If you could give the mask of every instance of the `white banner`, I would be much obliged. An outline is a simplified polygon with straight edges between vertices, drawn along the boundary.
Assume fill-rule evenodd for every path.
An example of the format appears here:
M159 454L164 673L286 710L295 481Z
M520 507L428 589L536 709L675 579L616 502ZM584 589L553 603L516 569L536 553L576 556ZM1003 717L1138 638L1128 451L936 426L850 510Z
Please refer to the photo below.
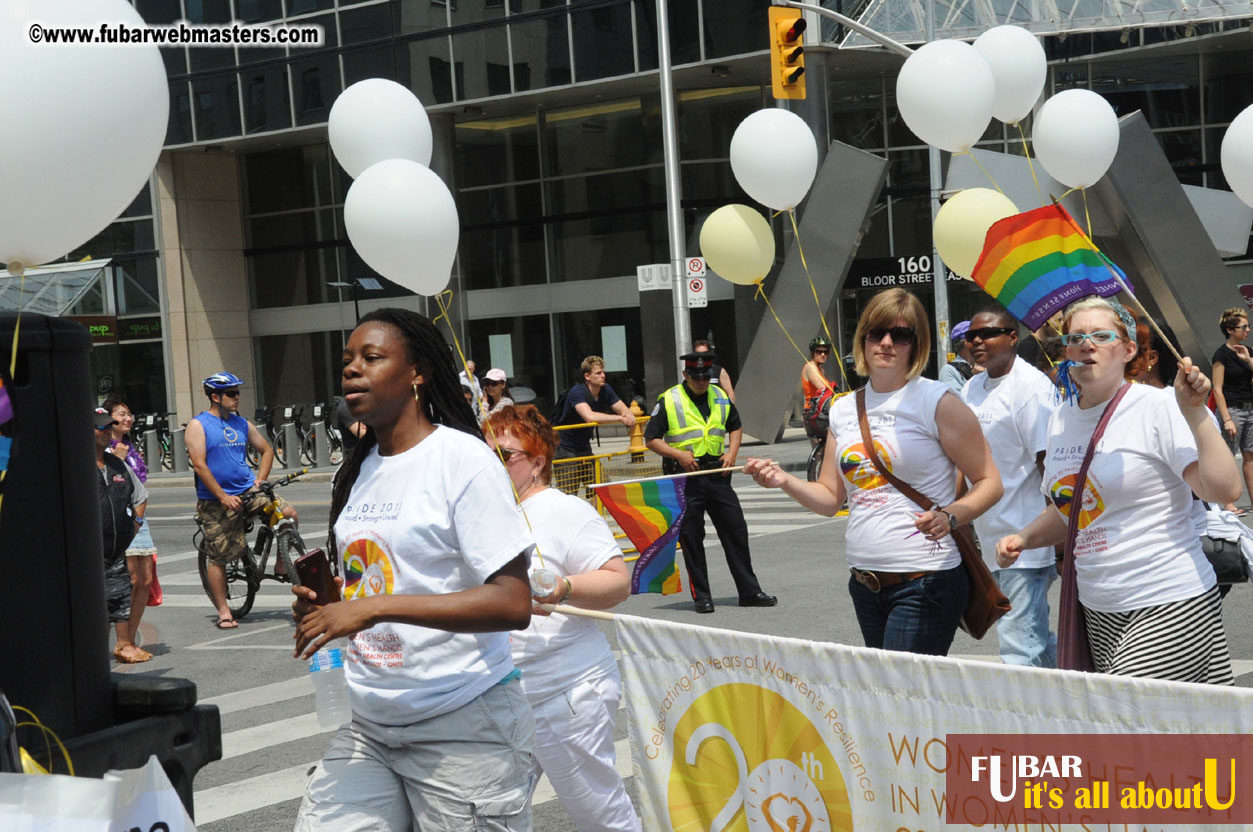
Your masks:
M144 768L109 772L102 778L0 773L0 828L8 832L133 832L195 832L195 827L156 757L152 755Z
M932 832L946 827L947 734L1248 733L1253 730L1253 690L1161 682L916 655L726 631L617 615L616 624L643 826L647 830L746 830L750 832L826 832ZM1077 810L1025 810L1020 802L985 818L996 829L1058 828L1083 821Z

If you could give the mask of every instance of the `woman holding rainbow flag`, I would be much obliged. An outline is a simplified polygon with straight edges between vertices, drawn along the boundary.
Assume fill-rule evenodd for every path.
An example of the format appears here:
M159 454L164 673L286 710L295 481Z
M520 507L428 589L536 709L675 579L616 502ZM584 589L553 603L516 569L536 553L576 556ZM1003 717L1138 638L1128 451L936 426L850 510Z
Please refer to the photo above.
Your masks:
M1192 491L1207 501L1226 503L1238 497L1242 485L1230 454L1205 405L1211 382L1185 357L1181 359L1172 391L1124 382L1124 369L1137 353L1134 322L1123 306L1098 298L1086 298L1067 309L1062 328L1070 377L1079 391L1078 401L1062 403L1051 417L1042 488L1053 504L1020 532L999 539L996 559L1003 568L1011 565L1025 549L1065 543L1058 667L1141 677L1230 685L1233 679L1215 575L1202 550L1192 518Z
M579 830L641 830L641 826L615 765L614 724L622 690L618 667L607 639L591 619L549 613L536 606L530 626L511 635L511 649L515 665L523 673L521 683L535 721L535 781L543 770L564 807ZM539 603L571 605L593 610L606 610L624 601L630 594L630 576L619 547L604 519L586 501L549 487L558 436L534 405L507 406L489 416L484 428L488 441L503 461L536 540L539 564L560 576L552 593L534 598Z
M950 531L987 511L1002 495L1002 484L976 416L946 384L920 377L929 359L931 337L924 308L916 297L902 289L889 289L874 296L862 312L853 341L856 371L870 381L857 395L840 398L831 408L825 456L818 482L808 483L783 471L775 461L750 458L744 469L762 486L779 488L814 513L833 517L848 498L847 554L851 575L847 583L866 646L934 655L947 655L969 596L969 581ZM884 476L883 469L936 502L925 512ZM969 490L957 499L958 472L971 482ZM864 441L859 403L863 403L870 443Z

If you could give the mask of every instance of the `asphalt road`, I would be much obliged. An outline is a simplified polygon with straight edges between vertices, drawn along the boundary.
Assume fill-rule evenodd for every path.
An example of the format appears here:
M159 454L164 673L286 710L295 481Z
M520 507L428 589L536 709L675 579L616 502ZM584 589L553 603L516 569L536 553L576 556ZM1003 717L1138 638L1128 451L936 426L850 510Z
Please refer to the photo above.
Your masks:
M307 776L331 736L317 727L312 691L305 665L292 657L289 587L268 580L255 607L235 631L215 630L215 615L201 589L191 542L195 497L189 485L163 487L154 482L148 512L159 553L158 572L165 594L165 604L147 611L141 632L143 645L156 656L146 665L116 666L117 672L192 679L197 685L200 701L218 705L222 715L224 759L205 767L195 780L197 827L205 832L263 832L291 830ZM843 552L843 518L826 519L806 512L778 492L761 489L740 474L735 481L749 524L754 566L764 589L780 598L778 607L741 609L712 529L709 538L711 579L717 609L713 615L696 615L687 596L632 596L616 612L741 631L851 644L862 644L848 597ZM1253 687L1253 589L1238 586L1225 602L1225 620L1239 684ZM311 544L320 545L325 538L330 489L328 482L295 483L281 492L300 511L302 533ZM557 832L575 829L544 781L535 795L534 829ZM803 467L809 444L802 438L767 448L745 448L742 457L766 451L790 467ZM977 642L959 631L951 654L995 661L995 636ZM615 733L620 763L633 796L625 716L620 710ZM1052 598L1055 610L1058 591L1055 583Z

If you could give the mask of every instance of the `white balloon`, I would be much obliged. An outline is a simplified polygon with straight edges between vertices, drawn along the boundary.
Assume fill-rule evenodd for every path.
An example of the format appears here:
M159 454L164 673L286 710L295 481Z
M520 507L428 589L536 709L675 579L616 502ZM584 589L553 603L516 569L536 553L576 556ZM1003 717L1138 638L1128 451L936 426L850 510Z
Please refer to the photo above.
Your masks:
M1094 185L1107 171L1117 152L1120 134L1117 118L1111 106L1101 95L1085 89L1069 89L1054 95L1045 102L1036 117L1033 128L1033 146L1040 163L1053 178L1071 188L1085 188Z
M1004 25L988 29L974 41L973 46L991 67L995 84L995 92L992 115L1006 124L1016 124L1028 115L1040 97L1047 75L1047 59L1039 40L1030 32L1018 26Z
M896 88L898 108L908 127L924 142L950 152L965 152L983 135L991 118L996 86L992 71L985 59L970 44L954 40L940 40L925 44L907 58L898 75Z
M13 272L59 258L91 238L115 219L147 184L163 144L168 123L169 91L163 63L156 45L81 46L33 44L30 33L35 22L47 27L98 27L105 22L142 26L142 17L123 0L0 0L0 112L6 124L0 135L0 259Z
M345 228L353 247L369 266L388 279L419 294L430 296L437 294L447 286L456 254L459 234L459 220L453 197L441 179L427 167L413 160L391 159L373 165L360 174L349 188L344 205Z
M349 175L355 178L373 164L389 159L409 159L429 166L433 147L432 132L428 116L419 100L408 88L387 79L371 78L352 84L335 100L328 117L328 138L335 157Z
M1220 154L1222 171L1231 190L1247 205L1253 206L1253 105L1241 112L1230 124L1223 137Z
M818 152L813 132L800 116L784 109L768 108L750 114L737 127L730 143L730 163L737 181L753 199L775 210L791 210L802 200L812 184L817 168Z

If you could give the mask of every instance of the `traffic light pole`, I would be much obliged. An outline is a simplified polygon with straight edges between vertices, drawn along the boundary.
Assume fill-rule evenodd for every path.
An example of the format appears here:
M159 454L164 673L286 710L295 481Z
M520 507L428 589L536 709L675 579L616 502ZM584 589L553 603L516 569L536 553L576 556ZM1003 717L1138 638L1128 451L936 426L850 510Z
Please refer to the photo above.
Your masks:
M946 268L932 246L932 251L937 369L941 369L946 364L949 345L949 317ZM906 57L913 53L910 48L852 19L818 5L790 0L771 0L772 5L808 10L835 20L844 26ZM939 196L942 188L940 151L932 145L929 149L930 201L932 227L940 207ZM934 0L926 0L924 4L924 36L927 43L935 40Z
M690 322L686 296L685 229L681 208L681 183L677 141L675 102L668 29L668 0L656 0L656 7L664 164L666 185L666 208L670 255L675 341L675 357L688 351L691 347Z
M771 0L771 4L775 6L782 6L810 11L835 20L842 25L867 37L901 55L908 56L913 53L910 48L858 22L839 13L815 4L800 2L793 0Z

